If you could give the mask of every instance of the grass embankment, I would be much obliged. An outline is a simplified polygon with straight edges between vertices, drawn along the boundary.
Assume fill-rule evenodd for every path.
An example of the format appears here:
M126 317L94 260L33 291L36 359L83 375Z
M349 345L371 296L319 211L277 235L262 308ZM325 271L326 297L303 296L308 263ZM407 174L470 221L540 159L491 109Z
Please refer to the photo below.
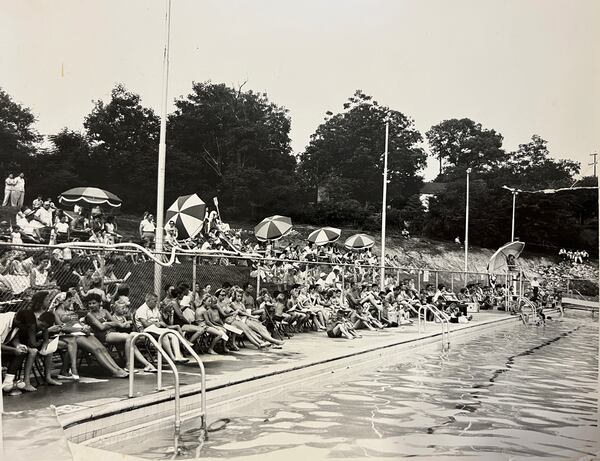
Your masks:
M461 272L464 268L464 246L450 242L440 241L419 237L405 239L397 232L389 230L386 240L386 252L392 256L397 255L403 267L410 267L425 268L443 271L454 271ZM520 263L528 275L536 274L536 268L542 265L549 265L558 263L558 256L529 252L526 245L525 250L520 259ZM473 272L486 272L487 265L495 249L491 249L474 246L469 246L469 262L468 271ZM117 219L120 233L127 239L138 240L138 227L141 216L128 214L118 214ZM304 245L305 239L316 226L295 224L292 232L278 243L278 247L284 247L290 244ZM9 207L0 207L0 221L10 221L14 222L16 210ZM342 229L342 235L337 244L342 246L345 239L352 235L363 231L346 227ZM255 223L231 222L231 227L235 229L244 229L251 232ZM379 254L381 247L380 234L371 232L365 232L375 239L374 251ZM597 261L588 261L590 265L597 267Z

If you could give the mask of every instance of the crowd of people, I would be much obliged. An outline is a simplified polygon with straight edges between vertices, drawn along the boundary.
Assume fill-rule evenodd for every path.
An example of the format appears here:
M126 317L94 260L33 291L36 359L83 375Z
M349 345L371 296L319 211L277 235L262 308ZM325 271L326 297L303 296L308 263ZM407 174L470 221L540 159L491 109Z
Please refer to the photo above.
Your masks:
M158 338L166 331L173 330L200 354L226 354L243 347L251 347L265 351L281 347L295 334L311 330L333 338L361 339L361 330L374 330L412 324L422 303L435 305L450 322L462 323L470 321L469 306L476 303L486 304L486 289L476 286L461 291L457 296L443 285L436 287L430 284L418 291L412 279L386 280L384 289L357 263L343 273L340 267L303 261L298 266L298 272L285 279L273 279L257 292L251 281L237 286L225 281L219 287L194 285L184 280L166 286L160 295L149 292L139 301L130 297L130 281L117 278L112 262L100 263L100 256L95 256L78 265L66 260L60 249L51 254L43 252L33 257L22 252L5 253L0 261L0 285L3 272L29 273L30 287L21 294L19 309L5 309L0 315L0 337L2 344L3 363L7 368L2 387L4 392L14 395L37 390L32 381L36 363L44 372L36 384L43 380L46 384L58 386L67 381L74 381L92 368L80 368L82 355L112 377L123 378L131 372L127 356L134 332L144 331ZM148 345L141 341L133 347L136 366L148 373L156 371L153 354ZM168 334L162 341L162 347L174 362L184 364L188 360L179 338ZM60 361L59 369L55 373L54 364ZM255 280L252 272L248 280Z
M61 243L69 241L83 241L110 244L120 241L122 237L117 230L117 224L114 216L105 214L99 206L95 206L86 214L82 207L76 205L73 211L67 211L57 207L51 198L44 199L39 195L30 206L21 206L15 216L14 222L0 222L0 241L9 242L16 245L24 243L30 243L39 244L43 243L52 244Z
M558 253L562 260L566 262L566 260L581 264L589 258L589 253L585 250L574 250L561 248Z

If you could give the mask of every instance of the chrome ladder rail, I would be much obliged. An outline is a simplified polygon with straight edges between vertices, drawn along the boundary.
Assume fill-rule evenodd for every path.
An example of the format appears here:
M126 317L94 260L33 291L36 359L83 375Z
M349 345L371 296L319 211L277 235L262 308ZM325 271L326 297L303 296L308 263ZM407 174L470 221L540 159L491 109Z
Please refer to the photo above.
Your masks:
M418 333L421 334L421 312L423 311L424 315L423 322L423 330L425 330L426 324L426 313L428 309L431 312L435 319L439 320L441 324L442 334L441 340L442 342L442 350L450 347L450 332L449 323L448 319L444 316L442 312L434 306L426 304L422 304L419 308L417 318L418 316ZM444 323L446 323L446 329L444 329ZM444 335L446 335L446 341L444 341Z
M155 347L160 358L164 356L174 375L175 407L174 438L174 452L178 453L181 424L180 401L180 391L179 374L175 364L153 336L148 333L142 332L138 332L133 335L130 345L128 358L129 374L129 398L133 397L135 361L134 348L136 342L140 337L144 337L150 341Z
M179 332L172 330L166 330L160 334L158 341L162 344L162 341L166 336L171 335L175 336L179 341L194 358L198 364L201 374L201 424L204 435L204 440L208 439L206 415L206 380L205 369L201 359L199 356L188 343ZM158 354L157 362L158 374L157 380L161 385L162 377L162 358L160 354Z

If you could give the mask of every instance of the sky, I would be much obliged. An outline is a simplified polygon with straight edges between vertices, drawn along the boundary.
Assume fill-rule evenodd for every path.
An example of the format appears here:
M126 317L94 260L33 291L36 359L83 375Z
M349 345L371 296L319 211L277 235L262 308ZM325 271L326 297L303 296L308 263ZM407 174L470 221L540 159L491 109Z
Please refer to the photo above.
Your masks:
M268 93L271 100L290 109L292 148L301 153L328 110L336 113L357 88L374 97L377 101L411 117L422 134L444 119L468 117L504 135L504 148L511 151L537 134L548 140L552 157L581 161L583 173L591 174L591 153L600 151L600 0L510 0L172 0L169 112L175 99L190 92L193 81L220 82ZM108 99L113 86L118 83L141 95L143 104L160 111L165 0L0 0L0 87L36 114L38 132L51 135L64 127L78 130L97 99ZM424 176L430 180L437 172L436 160L431 159Z

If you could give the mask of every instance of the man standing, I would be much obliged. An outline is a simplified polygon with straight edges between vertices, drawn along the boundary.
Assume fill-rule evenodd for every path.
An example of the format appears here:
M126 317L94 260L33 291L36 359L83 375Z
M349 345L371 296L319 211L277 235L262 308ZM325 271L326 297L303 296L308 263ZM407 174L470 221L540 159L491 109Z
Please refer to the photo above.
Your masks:
M20 173L18 177L15 180L14 190L11 194L11 206L16 207L22 208L24 202L25 188L25 184L24 173Z
M3 201L2 206L6 206L12 203L12 196L14 193L14 189L16 182L16 178L15 180L13 173L9 174L5 181L5 188Z

